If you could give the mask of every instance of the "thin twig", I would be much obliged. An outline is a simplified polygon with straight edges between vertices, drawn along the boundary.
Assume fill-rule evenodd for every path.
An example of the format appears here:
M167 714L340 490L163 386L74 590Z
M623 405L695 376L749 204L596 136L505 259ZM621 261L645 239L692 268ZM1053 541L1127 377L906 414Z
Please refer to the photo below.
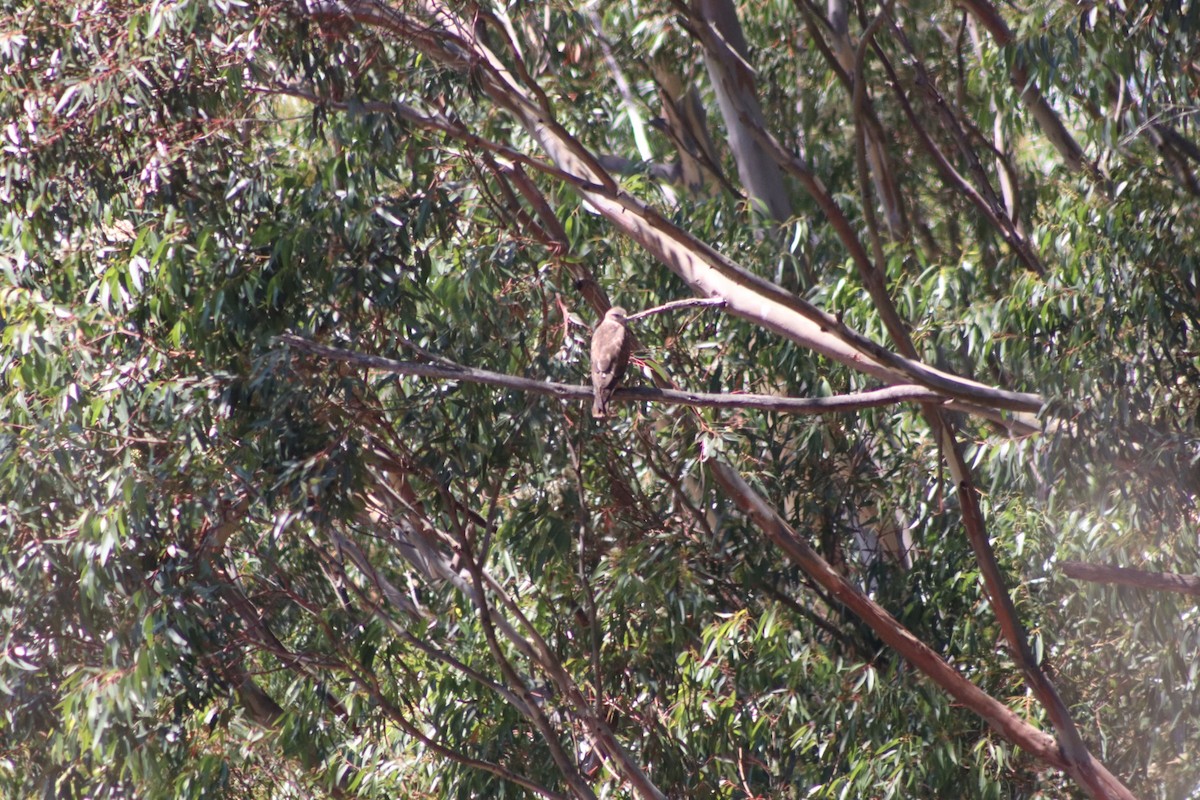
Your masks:
M664 304L632 314L627 315L626 320L632 321L667 311L683 308L702 307L712 306L717 307L723 307L727 302L721 297L709 297L707 298L692 298L668 302Z

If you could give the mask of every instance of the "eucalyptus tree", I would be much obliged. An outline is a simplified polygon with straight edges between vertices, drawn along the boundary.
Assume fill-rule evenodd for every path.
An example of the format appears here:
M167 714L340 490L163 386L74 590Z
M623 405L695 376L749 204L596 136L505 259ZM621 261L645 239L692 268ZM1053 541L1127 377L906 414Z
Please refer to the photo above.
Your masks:
M1197 674L1197 355L1196 7L1185 4L931 4L685 2L500 4L434 1L49 3L7 5L0 37L4 131L0 404L1 785L12 795L56 797L520 796L557 797L1183 797L1200 785ZM590 330L612 304L626 307L634 359L603 420L591 418Z

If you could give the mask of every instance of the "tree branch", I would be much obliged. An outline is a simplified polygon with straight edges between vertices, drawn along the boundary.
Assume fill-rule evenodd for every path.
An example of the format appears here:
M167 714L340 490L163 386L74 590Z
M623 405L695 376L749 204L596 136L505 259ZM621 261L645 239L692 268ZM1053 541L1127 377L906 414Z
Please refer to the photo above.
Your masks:
M958 488L958 498L968 539L975 554L986 593L1016 663L1034 696L1045 709L1056 732L1060 755L1065 761L1064 769L1094 798L1106 800L1135 800L1134 795L1091 754L1057 689L1035 659L1007 588L987 532L970 471L952 429L942 415L935 411L929 416L936 417L944 456Z
M1052 737L1030 725L1010 709L969 681L886 611L841 575L789 526L761 496L751 488L738 473L717 459L707 461L712 475L738 506L784 554L837 600L866 622L880 638L950 695L979 716L1007 740L1021 747L1040 760L1059 769L1066 769L1067 763Z
M1066 772L1086 788L1092 797L1135 800L1131 792L1084 748L1081 755L1068 753L1053 738L1021 719L1010 709L969 681L887 612L838 573L779 516L733 469L716 459L709 459L708 464L713 475L734 501L788 558L868 624L883 640L945 691L979 716L1001 735L1042 761Z
M1019 60L1014 62L1010 74L1012 84L1050 142L1059 152L1068 168L1074 172L1091 172L1091 166L1086 162L1084 152L1029 75L1023 64ZM1002 48L1012 44L1014 36L998 11L989 0L958 0L988 31L998 46Z
M707 298L691 298L670 302L634 313L626 316L627 323L633 321L656 314L682 308L715 306L724 307L725 301L717 296Z
M479 136L444 118L427 116L401 103L362 103L372 111L391 111L409 122L450 135L471 146L484 148L555 178L574 188L615 226L686 281L702 297L722 297L729 312L767 328L818 353L891 384L916 383L956 400L951 408L991 419L1018 435L1040 431L1039 424L1027 416L1040 410L1044 401L1038 395L994 388L938 370L911 358L898 355L845 325L840 319L733 262L666 219L654 209L622 191L610 188L607 174L593 180L574 173L591 174L591 166L573 159L572 139L565 132L530 121L530 127L559 166L555 166ZM257 91L286 94L324 104L328 101L303 90L287 87L261 88ZM1003 411L1023 412L1017 418Z
M735 409L757 409L804 415L851 412L903 402L944 403L949 399L918 385L899 385L847 395L812 398L797 398L758 394L718 394L690 392L643 387L618 389L613 399L631 402L653 402L662 404ZM394 374L477 383L590 403L594 394L591 386L542 381L453 364L442 359L440 364L401 361L347 350L318 343L289 333L277 338L293 349L326 358Z
M1085 562L1067 561L1060 564L1060 571L1068 577L1079 580L1100 583L1114 584L1163 591L1171 591L1193 596L1200 596L1200 576L1196 576L1167 572L1150 572L1125 567L1091 564Z

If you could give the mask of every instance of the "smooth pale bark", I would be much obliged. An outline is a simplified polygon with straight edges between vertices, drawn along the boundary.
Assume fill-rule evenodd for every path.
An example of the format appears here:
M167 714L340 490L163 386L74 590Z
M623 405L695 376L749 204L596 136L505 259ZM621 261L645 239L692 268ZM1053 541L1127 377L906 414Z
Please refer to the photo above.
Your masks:
M738 168L741 184L749 192L753 207L780 224L793 216L792 208L781 174L774 161L746 126L745 120L761 127L765 122L757 97L757 89L753 71L749 63L749 51L732 0L698 0L696 25L702 26L701 36L704 46L704 58L728 135L728 142Z

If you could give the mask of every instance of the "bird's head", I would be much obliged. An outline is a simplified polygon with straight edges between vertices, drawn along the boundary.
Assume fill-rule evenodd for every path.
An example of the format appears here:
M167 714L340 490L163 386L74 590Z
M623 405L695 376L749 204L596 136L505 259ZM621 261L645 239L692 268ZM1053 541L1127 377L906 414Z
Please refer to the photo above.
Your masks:
M607 319L611 319L622 323L626 321L627 312L623 307L617 306L613 306L606 312L605 317Z

